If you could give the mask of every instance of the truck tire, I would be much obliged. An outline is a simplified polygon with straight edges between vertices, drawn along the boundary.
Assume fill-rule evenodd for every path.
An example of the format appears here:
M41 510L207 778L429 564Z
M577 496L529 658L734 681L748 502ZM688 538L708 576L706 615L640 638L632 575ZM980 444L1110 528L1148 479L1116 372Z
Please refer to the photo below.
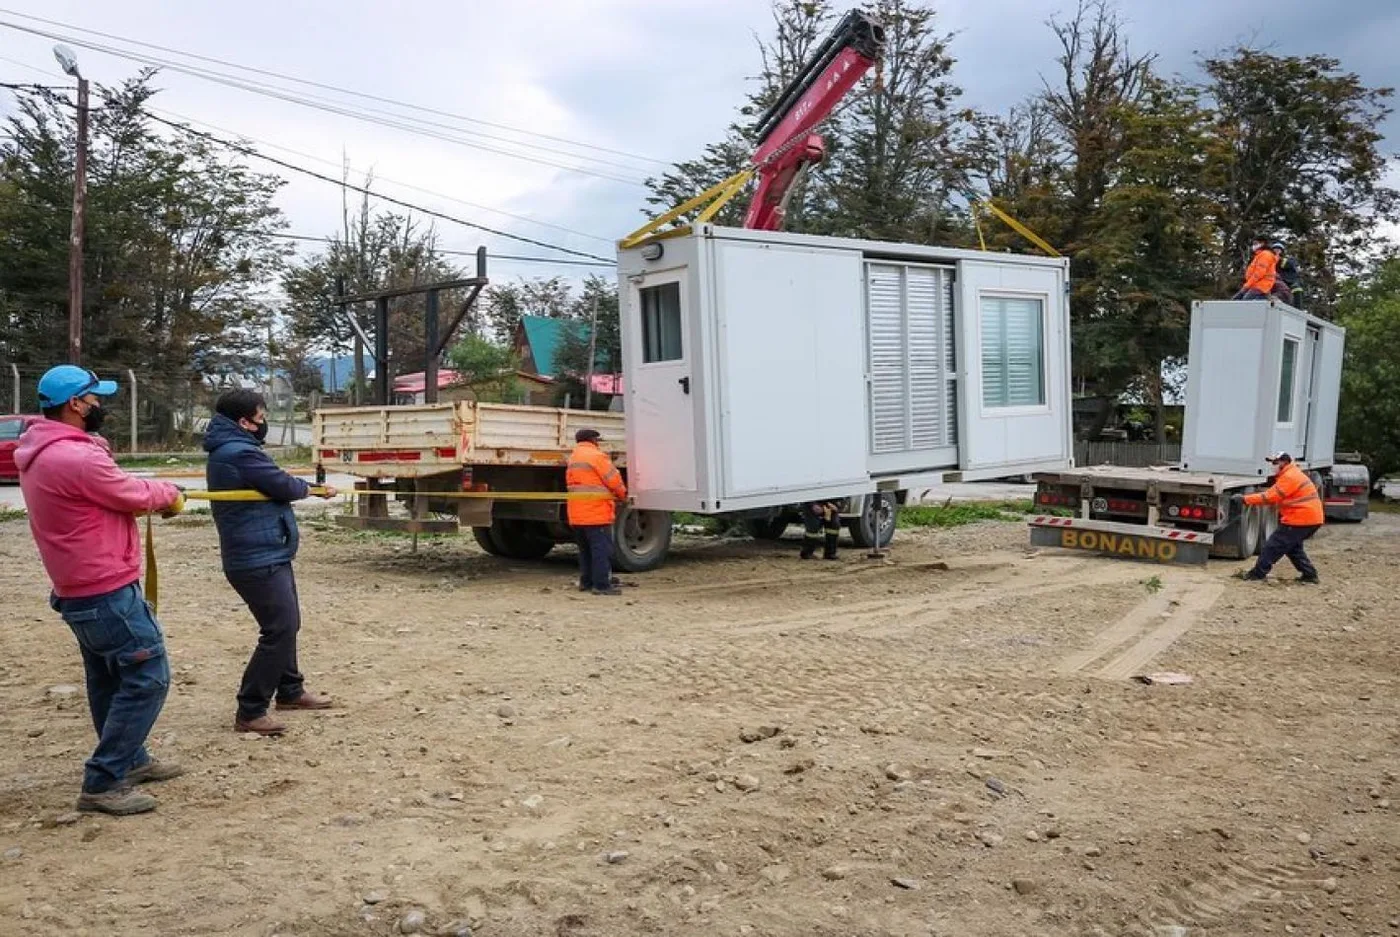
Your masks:
M614 538L613 564L616 569L629 573L648 572L662 565L668 553L672 535L672 518L670 512L641 510L620 504L613 528Z
M1257 548L1255 552L1256 556L1260 552L1267 541L1277 530L1280 522L1277 508L1270 505L1264 505L1259 508L1261 520L1260 525L1260 535Z
M504 555L502 548L496 543L490 527L473 527L472 532L477 544L489 555L499 557Z
M896 527L899 506L892 492L880 492L866 497L861 515L846 522L853 542L859 548L887 547L892 541Z
M756 540L773 541L781 540L791 522L787 515L780 514L770 518L748 518L743 521L744 528L750 537Z
M1264 510L1257 506L1244 505L1238 518L1224 530L1223 535L1216 538L1212 555L1229 558L1245 559L1255 555L1260 546Z
M555 542L548 534L545 524L541 522L506 518L493 521L490 529L491 537L500 547L502 556L517 560L535 560L543 558L553 549Z

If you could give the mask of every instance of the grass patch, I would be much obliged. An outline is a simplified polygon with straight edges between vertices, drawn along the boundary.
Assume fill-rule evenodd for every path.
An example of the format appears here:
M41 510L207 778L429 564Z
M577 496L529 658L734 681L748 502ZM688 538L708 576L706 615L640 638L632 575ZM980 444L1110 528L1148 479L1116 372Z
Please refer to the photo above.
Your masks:
M907 505L901 508L898 515L898 528L915 528L932 527L941 528L961 526L984 521L1019 521L1035 510L1033 502L1029 500L1010 501L985 501L951 502L940 505Z
M176 456L146 456L114 455L114 461L121 467L127 469L177 469L202 467L205 463L204 453L190 453Z
M1376 513L1393 514L1400 514L1400 500L1383 499L1372 497L1369 503L1369 510Z
M6 506L0 506L0 523L18 520L27 518L27 512L22 509L17 509Z

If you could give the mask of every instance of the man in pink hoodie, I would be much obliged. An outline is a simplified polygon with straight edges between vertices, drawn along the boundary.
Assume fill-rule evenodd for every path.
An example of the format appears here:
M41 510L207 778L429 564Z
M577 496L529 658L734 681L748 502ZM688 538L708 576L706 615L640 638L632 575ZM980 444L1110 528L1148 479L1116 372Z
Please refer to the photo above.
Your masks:
M157 801L132 785L172 778L183 772L176 764L158 761L146 753L145 742L164 705L170 678L162 631L140 590L141 559L140 540L134 515L159 511L171 517L183 509L183 494L174 484L135 479L116 467L106 441L95 435L104 414L100 398L116 393L117 385L74 365L51 368L39 382L40 407L46 419L29 425L15 453L32 533L53 588L49 602L74 632L83 657L89 706L100 742L86 764L77 810L123 815L153 811Z

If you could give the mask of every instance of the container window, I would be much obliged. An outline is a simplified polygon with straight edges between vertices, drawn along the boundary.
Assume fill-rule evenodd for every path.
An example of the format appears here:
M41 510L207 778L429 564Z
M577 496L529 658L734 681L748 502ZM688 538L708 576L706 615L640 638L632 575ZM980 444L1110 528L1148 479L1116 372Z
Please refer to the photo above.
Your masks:
M643 344L643 363L651 363L681 360L683 356L680 297L680 285L677 281L640 289L641 320Z
M980 299L983 404L989 408L1041 406L1045 404L1043 334L1044 307L1042 300L985 296Z
M1277 407L1277 422L1281 424L1293 423L1294 390L1299 341L1293 338L1284 338L1280 377L1279 393Z
M11 441L19 438L24 428L24 421L16 419L11 419L7 420L0 420L0 441Z

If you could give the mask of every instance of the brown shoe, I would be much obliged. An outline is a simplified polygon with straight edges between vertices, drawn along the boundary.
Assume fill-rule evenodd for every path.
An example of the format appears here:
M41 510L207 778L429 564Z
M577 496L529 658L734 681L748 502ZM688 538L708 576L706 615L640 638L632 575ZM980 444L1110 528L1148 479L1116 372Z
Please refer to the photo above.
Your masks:
M181 776L184 772L183 767L176 762L162 761L152 757L143 765L131 770L126 774L125 781L130 784L137 784L166 781Z
M82 792L76 803L76 810L83 812L97 812L117 816L125 816L153 811L157 806L157 800L149 794L136 791L126 784L108 791L97 793Z
M265 714L254 719L248 720L236 717L234 727L236 732L254 733L264 736L280 736L286 731L286 727Z
M315 694L309 691L303 691L301 695L289 700L278 700L276 704L278 710L321 710L333 708L333 700L328 696Z

